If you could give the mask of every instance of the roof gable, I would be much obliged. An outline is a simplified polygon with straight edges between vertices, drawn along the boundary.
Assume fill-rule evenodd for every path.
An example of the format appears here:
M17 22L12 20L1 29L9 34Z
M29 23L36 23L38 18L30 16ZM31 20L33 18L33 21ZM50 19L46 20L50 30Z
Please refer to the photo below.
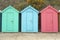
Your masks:
M21 13L29 10L30 9L38 13L40 12L34 8L30 5L29 6L22 10Z
M58 12L58 11L50 5L48 5L45 9L41 10L41 13L47 11L45 10L50 10L48 9L55 11L57 14Z
M20 12L13 7L10 5L9 6L5 8L2 12L4 12L10 9L14 11L15 10L16 12Z

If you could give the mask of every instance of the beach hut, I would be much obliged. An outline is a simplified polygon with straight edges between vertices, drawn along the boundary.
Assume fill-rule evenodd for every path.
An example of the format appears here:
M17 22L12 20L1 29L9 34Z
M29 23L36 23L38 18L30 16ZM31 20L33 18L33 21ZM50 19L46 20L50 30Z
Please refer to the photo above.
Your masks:
M21 32L38 32L38 12L39 14L38 10L37 10L31 6L29 4L29 6L25 8L25 9L21 11Z
M58 32L58 11L50 5L48 6L44 9L41 11L41 32Z
M19 21L18 22L19 18L18 20L19 15L19 11L18 11L13 7L10 5L2 11L2 32L18 32L18 23Z

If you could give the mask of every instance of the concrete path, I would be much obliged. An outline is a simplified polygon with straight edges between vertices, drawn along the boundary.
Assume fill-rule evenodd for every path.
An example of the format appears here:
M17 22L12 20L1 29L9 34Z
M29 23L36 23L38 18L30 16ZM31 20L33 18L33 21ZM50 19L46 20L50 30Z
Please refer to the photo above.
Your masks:
M0 33L0 40L60 40L60 33Z

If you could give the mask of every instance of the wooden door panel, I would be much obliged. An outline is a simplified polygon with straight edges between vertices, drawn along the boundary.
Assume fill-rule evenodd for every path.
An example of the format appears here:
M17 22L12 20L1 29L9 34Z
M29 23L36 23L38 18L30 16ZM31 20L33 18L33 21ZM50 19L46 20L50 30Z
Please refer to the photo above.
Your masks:
M27 32L32 32L33 30L32 31L33 27L32 29L33 25L32 22L33 24L33 22L32 18L33 20L32 15L34 14L30 13L27 13L27 29L26 27Z
M35 12L34 11L33 17L32 21L33 19L33 32L38 32L38 14Z
M47 24L46 22L47 27L47 31L50 32L54 31L53 30L53 24L52 15L53 14L49 13L46 15L47 17L46 16L47 20Z
M52 13L46 13L42 14L42 23L43 21L42 26L42 31L45 32L53 32L53 24Z
M7 22L6 18L7 14L5 13L3 13L2 16L2 32L6 32L6 25L7 27L6 23L7 24L6 20Z
M13 32L14 22L14 13L12 13L8 12L7 15L7 19L6 17L7 21L6 20L7 24L6 23L7 27L6 25L7 30L6 28L7 32Z
M27 25L26 22L26 15L27 17L26 13L22 13L21 18L22 22L21 20L21 30L22 32L26 32Z
M2 18L3 16L2 27L2 31L5 32L18 32L18 14L16 12L16 14L13 12L8 12L4 14L3 14ZM3 30L3 28L4 28L4 29Z

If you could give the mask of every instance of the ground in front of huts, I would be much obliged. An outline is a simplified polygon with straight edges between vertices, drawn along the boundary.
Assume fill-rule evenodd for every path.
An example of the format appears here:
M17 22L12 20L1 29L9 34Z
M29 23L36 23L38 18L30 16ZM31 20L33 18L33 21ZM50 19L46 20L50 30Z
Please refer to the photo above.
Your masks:
M40 33L42 32L34 33L23 33L19 32L21 33L17 32L19 33L0 33L0 40L60 40L60 33L59 32L57 33Z

